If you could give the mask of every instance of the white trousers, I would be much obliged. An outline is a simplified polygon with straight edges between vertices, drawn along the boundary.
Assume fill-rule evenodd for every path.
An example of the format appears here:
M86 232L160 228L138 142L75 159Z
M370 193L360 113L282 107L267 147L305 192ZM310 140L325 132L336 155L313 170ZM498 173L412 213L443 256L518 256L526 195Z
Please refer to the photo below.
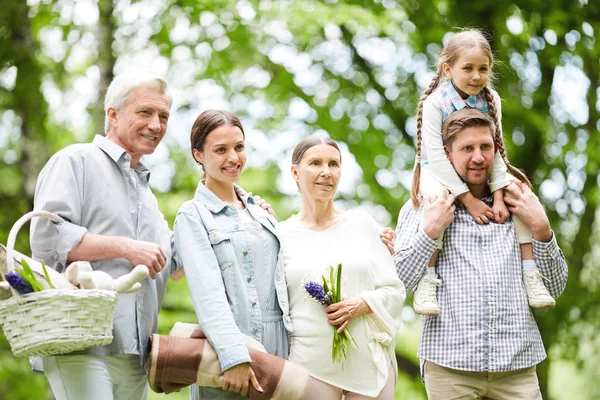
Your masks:
M347 391L312 377L309 380L306 398L306 400L379 400L392 400L394 397L395 388L397 377L394 373L394 368L390 364L388 379L386 383L377 397L370 397Z
M112 356L82 355L55 356L43 358L44 372L50 384L53 393L57 400L123 400L127 399L138 400L146 400L148 395L147 390L147 374L140 364L140 358L136 355L121 354Z

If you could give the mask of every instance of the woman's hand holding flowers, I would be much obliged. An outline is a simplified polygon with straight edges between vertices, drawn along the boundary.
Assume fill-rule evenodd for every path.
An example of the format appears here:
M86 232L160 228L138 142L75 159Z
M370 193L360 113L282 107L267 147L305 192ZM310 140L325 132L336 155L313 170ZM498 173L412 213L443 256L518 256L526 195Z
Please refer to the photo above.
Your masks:
M351 322L354 317L363 313L372 312L362 298L356 297L342 300L341 291L342 269L342 264L338 264L336 268L329 266L329 279L324 275L322 275L322 284L309 279L303 282L302 285L306 292L307 297L310 298L326 308L325 310L330 324L333 324L334 334L332 346L332 358L333 362L339 361L343 363L346 358L348 346L359 348L351 334L345 327ZM338 322L343 325L337 326ZM332 317L328 316L331 312Z
M367 314L372 312L369 306L361 296L354 296L328 306L325 310L327 314L328 323L335 326L340 326L337 331L339 333L343 332L347 325L355 318L360 315Z

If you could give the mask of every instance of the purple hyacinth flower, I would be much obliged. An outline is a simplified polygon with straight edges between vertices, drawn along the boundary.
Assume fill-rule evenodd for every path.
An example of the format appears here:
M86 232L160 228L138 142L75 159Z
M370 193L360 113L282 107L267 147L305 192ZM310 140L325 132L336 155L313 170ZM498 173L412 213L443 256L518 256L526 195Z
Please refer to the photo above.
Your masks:
M30 293L34 291L30 284L25 281L18 273L14 272L8 272L5 277L10 286L15 289L18 293L23 294Z
M324 289L322 285L312 281L309 281L303 285L306 291L312 298L323 306L327 306L331 304L330 299Z

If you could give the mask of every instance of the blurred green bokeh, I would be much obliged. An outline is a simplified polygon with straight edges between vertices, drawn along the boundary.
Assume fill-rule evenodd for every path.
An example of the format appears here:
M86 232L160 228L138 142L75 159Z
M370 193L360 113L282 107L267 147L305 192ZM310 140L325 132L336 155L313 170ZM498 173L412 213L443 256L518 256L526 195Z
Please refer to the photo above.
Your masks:
M600 255L598 221L600 153L599 114L600 49L595 42L600 26L600 3L596 1L482 1L466 3L455 0L325 0L282 1L260 0L107 0L70 2L54 0L3 0L0 23L0 242L5 243L10 228L19 216L32 209L36 176L52 154L69 144L88 141L103 128L102 96L113 74L132 67L148 67L166 76L175 97L167 136L154 155L144 158L152 171L152 184L161 208L171 226L179 206L193 195L200 174L189 153L189 130L196 116L206 108L226 108L238 114L245 126L249 160L241 185L268 200L283 220L299 208L295 186L289 177L290 151L299 139L311 133L327 134L341 143L344 156L343 177L337 203L342 208L360 207L371 213L383 226L394 226L399 208L407 200L414 157L415 114L417 101L431 80L437 54L455 27L479 27L489 34L495 56L496 87L502 99L503 132L511 162L526 171L544 205L569 265L569 284L554 310L534 310L550 358L537 367L544 399L600 399L599 372L596 361L600 352ZM44 377L30 373L27 360L12 357L5 339L0 336L0 399L52 399ZM406 323L398 339L397 352L401 367L396 393L398 399L425 399L416 359L420 322L407 308ZM186 282L170 283L160 318L160 332L165 334L176 320L195 321ZM17 248L28 254L28 236L25 229L18 239ZM188 398L187 390L168 398Z

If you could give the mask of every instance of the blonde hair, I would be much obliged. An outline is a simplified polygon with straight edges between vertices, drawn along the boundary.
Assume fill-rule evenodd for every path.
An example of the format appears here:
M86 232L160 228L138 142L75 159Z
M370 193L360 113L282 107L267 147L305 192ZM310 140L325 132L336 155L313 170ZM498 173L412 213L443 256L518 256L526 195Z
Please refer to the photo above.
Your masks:
M532 185L524 173L515 167L511 165L506 154L502 133L492 92L491 82L493 79L492 68L494 61L494 56L488 40L480 30L476 29L466 29L454 35L448 42L440 54L437 64L436 74L433 78L430 84L419 101L417 115L417 138L416 142L417 152L417 160L414 171L411 193L411 198L415 208L420 205L419 196L420 178L421 174L422 134L422 123L423 103L427 98L439 85L442 81L443 77L443 65L447 63L450 67L455 63L463 52L475 48L481 49L489 59L489 81L482 91L488 106L488 112L497 127L494 130L494 141L510 173L518 179L530 186Z

